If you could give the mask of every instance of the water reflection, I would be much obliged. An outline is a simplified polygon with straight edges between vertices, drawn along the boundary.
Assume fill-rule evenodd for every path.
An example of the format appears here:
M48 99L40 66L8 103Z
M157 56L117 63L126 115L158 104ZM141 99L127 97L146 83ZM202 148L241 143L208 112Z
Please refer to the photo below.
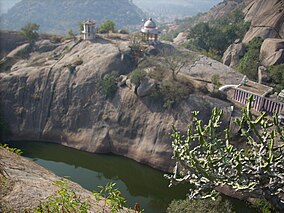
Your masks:
M71 180L77 182L85 188L92 190L97 190L97 185L104 185L111 181L116 182L118 187L122 192L128 201L128 206L134 206L135 202L139 202L146 212L153 213L165 212L165 210L171 200L185 198L187 188L184 184L173 188L168 188L168 181L163 177L163 173L146 166L141 165L136 162L123 157L112 155L100 155L83 152L62 146L57 144L28 142L12 142L9 146L20 148L23 152L25 157L31 159L40 165L54 172L60 176L69 176Z

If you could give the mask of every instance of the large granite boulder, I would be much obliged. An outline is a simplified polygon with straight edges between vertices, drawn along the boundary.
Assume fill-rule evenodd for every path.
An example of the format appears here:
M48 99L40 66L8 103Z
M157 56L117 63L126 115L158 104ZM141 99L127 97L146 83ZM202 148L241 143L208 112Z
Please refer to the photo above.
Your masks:
M141 83L137 89L137 94L139 97L143 97L151 95L152 93L156 88L157 83L156 82L154 79L146 78L144 78Z
M260 58L263 65L267 67L270 66L279 64L284 63L284 39L265 39L261 47L260 54Z
M10 52L7 56L7 58L11 58L18 57L26 56L30 51L31 49L31 45L28 43L24 43L26 44L23 44L19 46Z
M173 42L178 45L183 43L188 40L187 39L189 33L187 32L182 32L178 34L176 38L173 39Z
M251 22L251 26L249 30L246 34L243 40L243 43L247 43L256 37L262 37L263 39L270 38L284 38L284 2L281 0L255 0L248 4L244 10L245 16L245 20Z
M245 47L243 43L241 43L235 42L235 43L229 46L225 52L222 59L223 60L223 64L228 65L226 66L234 67L238 65L241 58L244 56L245 52Z

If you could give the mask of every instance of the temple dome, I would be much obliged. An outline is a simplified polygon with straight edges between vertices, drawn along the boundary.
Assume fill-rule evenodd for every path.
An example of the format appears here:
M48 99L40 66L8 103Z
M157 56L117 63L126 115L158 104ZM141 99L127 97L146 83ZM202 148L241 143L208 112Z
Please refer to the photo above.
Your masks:
M158 34L161 32L159 32L155 22L151 19L153 18L149 18L144 24L141 30L142 33L151 34Z
M150 18L145 22L144 27L147 28L156 28L156 23L151 19L153 18Z

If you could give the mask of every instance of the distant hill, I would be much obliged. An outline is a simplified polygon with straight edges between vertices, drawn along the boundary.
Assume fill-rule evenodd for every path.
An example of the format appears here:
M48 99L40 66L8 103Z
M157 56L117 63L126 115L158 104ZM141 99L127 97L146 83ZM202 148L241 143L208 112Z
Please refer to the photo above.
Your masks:
M145 17L145 16L141 10L129 0L75 0L48 0L43 1L35 0L22 0L22 1L13 6L7 13L1 16L2 21L1 25L1 29L18 30L28 22L34 22L40 25L40 31L43 32L66 34L69 29L71 29L75 32L78 32L78 22L88 18L96 20L99 23L108 19L112 20L116 23L118 28L126 28L141 24L141 19Z
M150 15L156 18L160 18L158 19L163 22L172 21L177 18L183 18L189 16L193 16L201 12L205 12L218 3L222 1L223 0L174 0L176 1L168 0L133 0L133 2Z

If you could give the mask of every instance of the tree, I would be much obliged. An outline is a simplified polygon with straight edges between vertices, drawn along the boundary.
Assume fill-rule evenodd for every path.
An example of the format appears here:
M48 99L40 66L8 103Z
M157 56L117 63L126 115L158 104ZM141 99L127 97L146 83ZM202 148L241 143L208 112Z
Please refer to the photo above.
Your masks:
M98 88L100 92L104 95L105 95L105 97L109 98L113 97L117 89L117 80L115 76L110 74L107 74L103 76L98 83Z
M189 191L189 199L195 199L206 198L210 197L214 198L217 194L216 187L227 185L233 189L254 196L265 199L275 207L279 212L284 212L284 201L283 197L284 177L284 159L283 155L284 129L280 125L275 114L272 120L268 119L263 112L255 120L250 110L252 105L252 97L250 97L247 106L243 111L242 116L235 121L239 125L242 139L246 140L246 144L245 148L237 148L230 143L232 142L227 128L221 137L219 133L220 127L222 111L215 109L212 111L212 115L207 124L204 124L198 117L198 113L193 111L193 124L188 127L187 134L181 134L175 127L172 136L173 157L177 162L172 175L166 175L171 180L171 184L183 182L188 182L193 186Z
M260 54L260 50L263 40L263 39L259 37L255 37L254 39L250 41L246 48L246 52L242 59L240 60L240 64L238 68L241 73L245 74L248 78L253 80L257 80L258 76L258 67L260 63L259 58Z
M68 37L71 38L75 39L76 37L72 29L71 29L69 30L68 31Z
M110 20L107 20L101 24L98 30L101 34L102 33L115 32L115 24L114 22Z
M28 22L30 23L28 23L22 28L21 29L21 35L27 39L30 43L33 43L39 36L37 31L38 31L40 26L34 23Z
M284 71L283 73L284 68L284 64L279 64L281 65L276 65L269 67L269 76L271 77L272 81L275 85L276 89L280 92L284 87Z
M160 54L162 58L162 66L166 67L165 68L165 69L169 69L171 71L172 77L173 80L177 80L177 76L178 74L184 66L185 67L188 63L188 57L190 56L177 51L176 49L165 49L163 50L162 50L161 54Z

